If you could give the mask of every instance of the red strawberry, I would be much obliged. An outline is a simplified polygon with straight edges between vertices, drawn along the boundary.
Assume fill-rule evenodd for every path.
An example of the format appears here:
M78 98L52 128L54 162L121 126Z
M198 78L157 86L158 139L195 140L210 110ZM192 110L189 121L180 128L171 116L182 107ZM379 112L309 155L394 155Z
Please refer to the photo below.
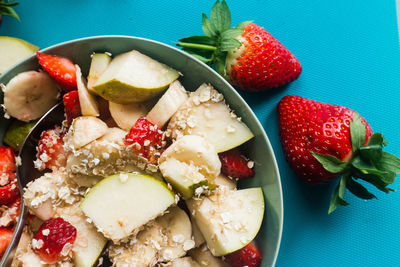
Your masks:
M53 264L67 257L71 249L76 238L77 231L75 227L68 222L61 218L51 218L43 223L35 235L32 241L32 247L34 252L44 261L49 264Z
M62 90L67 91L77 90L76 75L76 71L74 63L70 59L58 56L45 54L37 51L36 55L39 63L43 68L58 84Z
M225 256L224 255L224 260L227 264L228 262L229 267L245 267L243 266L252 267L256 267L261 266L263 255L255 245L254 243L250 243L238 251L232 253Z
M4 186L0 187L0 205L6 205L11 203L17 199L19 195L20 192L19 191L18 185L16 180L14 180L14 181Z
M38 169L42 170L47 168L50 169L60 166L64 163L65 159L65 152L63 147L64 143L62 134L60 128L55 128L57 129L53 129L47 130L42 132L37 148Z
M342 174L340 185L334 192L330 209L330 213L336 208L337 204L348 205L343 199L346 186L353 193L362 198L367 199L375 197L360 184L354 180L359 178L372 183L379 189L385 192L391 191L386 186L394 182L396 174L400 172L400 168L392 168L390 164L398 164L400 160L394 156L382 151L382 146L387 144L381 133L373 134L369 124L354 111L345 107L327 104L307 99L297 96L285 96L278 105L279 121L279 130L284 153L289 164L300 178L309 183L316 184L329 181Z
M125 139L125 143L137 152L141 156L145 158L151 163L155 164L162 148L163 142L162 143L163 136L162 131L158 129L156 125L152 123L145 118L139 118L126 136Z
M79 95L77 90L76 90L66 93L63 97L63 101L65 113L66 118L68 126L71 125L72 122L74 118L81 116L81 110L80 106Z
M187 52L194 55L199 59L208 64L214 64L218 72L222 75L233 85L244 90L256 91L260 91L284 85L298 78L302 70L300 63L296 57L283 45L262 27L248 21L244 22L233 28L230 28L230 12L225 0L221 3L217 0L211 11L209 20L203 13L203 29L205 36L194 36L181 39L177 45L182 47Z
M13 229L9 227L0 227L0 258L4 254L8 246L11 241L13 234Z
M0 185L4 185L8 183L15 178L16 167L15 156L13 149L10 147L4 146L0 146Z
M218 154L222 165L221 172L225 175L229 177L242 179L246 179L254 177L255 173L253 169L253 163L247 159L242 155L238 149L233 149Z
M9 209L7 211L10 217L13 222L13 223L17 223L17 219L20 213L21 197L17 197L10 205L9 203Z

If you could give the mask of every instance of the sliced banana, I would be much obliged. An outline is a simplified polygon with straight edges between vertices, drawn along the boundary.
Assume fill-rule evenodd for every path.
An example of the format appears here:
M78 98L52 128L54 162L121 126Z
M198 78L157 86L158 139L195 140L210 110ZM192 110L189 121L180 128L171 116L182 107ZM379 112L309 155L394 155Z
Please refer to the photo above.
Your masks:
M178 110L180 106L188 100L188 93L182 85L178 80L171 83L168 89L151 110L146 117L149 121L157 125L161 129L174 114Z
M4 107L9 115L19 120L27 122L38 118L45 114L49 109L57 103L59 95L59 90L57 85L51 77L47 73L34 71L27 71L19 74L10 80L6 86L2 86L4 94Z
M89 116L83 116L75 118L69 131L72 140L72 144L75 149L78 149L97 139L101 137L107 133L108 127L103 121L95 117Z
M80 106L82 115L85 116L94 116L96 117L100 115L98 105L93 95L90 94L86 86L84 79L83 79L80 67L77 65L75 65L76 69L77 85L79 97Z
M154 101L149 101L147 102L140 103L124 104L120 104L109 102L109 107L110 113L112 117L119 127L124 130L129 131L138 119L145 116L154 104Z
M101 75L105 70L108 66L111 61L111 56L107 53L95 53L94 55L93 53L88 78L87 76L88 82L87 87L89 91L94 92L92 88L93 86L97 81Z

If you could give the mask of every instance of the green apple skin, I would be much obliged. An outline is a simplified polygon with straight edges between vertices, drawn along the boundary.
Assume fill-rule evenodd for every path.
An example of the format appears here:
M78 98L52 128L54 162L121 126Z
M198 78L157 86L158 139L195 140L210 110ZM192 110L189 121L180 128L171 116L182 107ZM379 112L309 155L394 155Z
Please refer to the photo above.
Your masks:
M100 231L108 238L116 242L127 237L151 220L162 214L169 207L175 203L175 194L169 190L166 184L153 177L135 173L123 173L111 176L104 179L94 186L88 193L82 202L80 206L85 215L90 218Z

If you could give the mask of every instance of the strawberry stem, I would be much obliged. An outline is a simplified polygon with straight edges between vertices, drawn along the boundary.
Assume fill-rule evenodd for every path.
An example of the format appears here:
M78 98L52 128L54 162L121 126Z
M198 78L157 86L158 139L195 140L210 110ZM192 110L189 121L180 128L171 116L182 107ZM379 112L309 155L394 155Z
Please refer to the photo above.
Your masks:
M178 46L189 48L191 48L203 50L213 51L217 50L217 48L216 46L200 44L192 43L181 42L176 44Z

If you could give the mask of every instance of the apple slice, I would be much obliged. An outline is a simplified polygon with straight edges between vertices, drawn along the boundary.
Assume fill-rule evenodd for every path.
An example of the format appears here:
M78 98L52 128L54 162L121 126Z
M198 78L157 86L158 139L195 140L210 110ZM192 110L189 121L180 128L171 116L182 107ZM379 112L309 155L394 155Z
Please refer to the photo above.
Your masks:
M264 213L264 199L261 187L238 190L230 190L224 187L216 189L211 196L196 200L192 199L187 201L188 207L192 214L199 228L202 233L211 252L215 256L222 256L231 253L244 247L254 239L260 229Z
M156 96L163 91L175 80L179 77L179 73L175 70L135 50L118 55L114 58L106 69L93 86L93 90L99 95L112 102L123 104L142 102L150 99Z
M205 266L220 267L228 267L228 265L220 258L214 256L207 247L207 244L202 246L194 249L189 252L189 255L197 262L202 266L207 267Z
M188 101L180 107L171 119L168 128L172 132L172 137L176 139L183 135L198 135L204 137L209 143L213 145L218 153L229 150L242 144L254 137L253 133L250 130L230 109L223 100L223 96L216 91L211 85L203 84L196 91L192 93Z
M133 173L121 173L104 179L93 187L88 193L82 202L80 207L87 216L92 220L99 230L108 238L116 242L129 236L135 231L139 231L140 227L161 214L170 206L175 203L175 194L169 190L166 184L150 176Z
M14 65L38 51L39 49L38 47L25 41L21 39L10 37L4 36L0 36L0 75Z
M178 80L171 83L168 89L150 111L146 117L149 121L157 125L161 130L167 122L179 108L180 106L188 100L188 93L182 85Z
M91 66L90 64L89 74L87 78L88 81L87 86L89 91L94 92L92 86L96 83L98 79L108 66L110 63L112 58L111 57L108 53L96 53L92 55Z
M153 100L141 103L121 104L114 103L109 101L109 110L112 117L119 127L124 130L129 131L138 119L145 116L149 111L154 104Z
M159 160L159 168L165 179L181 194L184 199L188 199L193 196L196 189L203 186L208 186L220 172L221 164L217 154L212 146L202 137L194 135L187 135L177 140L163 152Z
M82 147L95 140L101 137L107 133L108 127L103 121L95 117L89 116L82 116L74 119L71 127L70 132L72 139L72 143L75 149Z
M77 65L75 65L76 69L77 86L78 90L80 106L82 115L85 116L94 116L96 117L100 115L98 105L94 97L89 92L86 87L85 82L83 79L80 67Z

